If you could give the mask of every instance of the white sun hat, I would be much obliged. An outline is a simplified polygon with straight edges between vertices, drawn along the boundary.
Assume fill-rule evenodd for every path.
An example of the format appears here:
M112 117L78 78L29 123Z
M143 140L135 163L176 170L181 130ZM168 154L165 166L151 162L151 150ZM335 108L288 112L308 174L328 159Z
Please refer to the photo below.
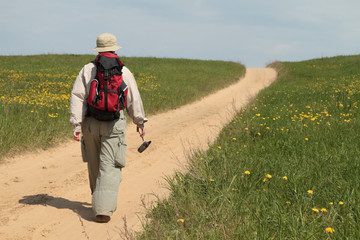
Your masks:
M117 41L116 37L112 34L108 33L103 33L97 37L96 43L97 47L93 51L100 52L115 51L121 48L121 47L117 45Z

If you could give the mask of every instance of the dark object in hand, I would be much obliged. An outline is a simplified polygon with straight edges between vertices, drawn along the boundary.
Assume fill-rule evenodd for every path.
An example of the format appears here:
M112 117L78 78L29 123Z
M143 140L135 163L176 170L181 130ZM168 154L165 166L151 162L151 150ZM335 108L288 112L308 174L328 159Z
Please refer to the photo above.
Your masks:
M150 145L151 141L144 141L138 149L138 152L141 153Z

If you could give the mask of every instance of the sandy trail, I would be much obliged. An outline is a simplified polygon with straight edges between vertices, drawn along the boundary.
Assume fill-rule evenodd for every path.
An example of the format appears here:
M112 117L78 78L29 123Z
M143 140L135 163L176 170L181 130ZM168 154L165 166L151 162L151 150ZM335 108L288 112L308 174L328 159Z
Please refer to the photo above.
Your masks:
M262 89L270 85L276 79L277 73L272 69L247 69L246 76L233 85L199 101L165 113L149 117L146 140L152 140L151 146L140 155L137 151L137 147L141 144L141 140L136 132L136 127L131 123L128 127L127 141L128 145L127 156L127 166L123 171L123 180L120 186L117 210L108 224L95 223L92 215L90 190L88 184L86 164L82 163L79 142L72 141L52 149L35 153L28 154L7 160L0 166L0 239L120 239L120 228L124 227L124 216L129 230L140 230L143 215L142 198L149 202L154 199L150 193L154 193L163 197L167 195L164 178L181 169L186 163L186 154L192 149L198 149L205 150L211 142L215 140L223 126L229 122L237 110L244 106Z

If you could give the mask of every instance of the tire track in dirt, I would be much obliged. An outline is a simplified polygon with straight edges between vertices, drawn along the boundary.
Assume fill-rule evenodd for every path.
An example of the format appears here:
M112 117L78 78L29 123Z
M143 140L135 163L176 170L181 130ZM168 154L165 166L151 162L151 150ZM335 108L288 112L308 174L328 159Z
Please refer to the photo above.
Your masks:
M182 170L186 162L186 156L190 151L195 149L206 150L209 144L215 140L222 128L226 124L233 118L234 114L262 89L268 86L276 79L277 75L273 69L247 69L246 75L240 81L197 102L160 114L149 117L146 140L152 140L151 146L140 155L137 151L137 147L141 144L141 140L136 132L136 127L130 122L127 132L127 166L123 171L123 180L120 186L117 210L108 224L95 223L91 208L91 197L88 183L86 165L81 159L80 146L78 142L71 141L49 150L26 154L5 160L0 166L0 188L2 195L0 199L0 239L119 239L125 217L128 229L132 231L141 230L141 223L140 219L144 216L142 202L149 204L157 199L150 193L154 193L161 197L167 197L168 191L165 187L164 176L171 175L176 170Z

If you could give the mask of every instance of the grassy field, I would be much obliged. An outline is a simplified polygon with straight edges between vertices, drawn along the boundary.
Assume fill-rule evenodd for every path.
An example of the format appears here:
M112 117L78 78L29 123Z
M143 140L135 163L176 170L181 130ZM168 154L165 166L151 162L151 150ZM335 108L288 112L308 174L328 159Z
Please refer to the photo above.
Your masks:
M0 159L7 155L22 151L49 147L71 136L72 126L68 123L69 117L69 99L73 84L78 73L83 66L94 59L95 55L39 55L35 56L0 56ZM245 72L245 67L238 63L218 61L206 61L179 59L135 58L121 57L122 61L134 74L143 100L146 113L148 115L171 109L196 100L212 92L229 85L239 79Z
M258 95L257 99L239 113L228 126L224 128L218 139L207 152L194 154L187 173L178 173L167 180L172 193L168 199L158 202L156 207L147 213L147 220L144 224L145 231L136 238L141 239L360 239L359 221L360 217L360 150L359 131L360 127L359 112L360 88L359 56L341 56L293 63L287 62L271 64L280 72L278 81Z

